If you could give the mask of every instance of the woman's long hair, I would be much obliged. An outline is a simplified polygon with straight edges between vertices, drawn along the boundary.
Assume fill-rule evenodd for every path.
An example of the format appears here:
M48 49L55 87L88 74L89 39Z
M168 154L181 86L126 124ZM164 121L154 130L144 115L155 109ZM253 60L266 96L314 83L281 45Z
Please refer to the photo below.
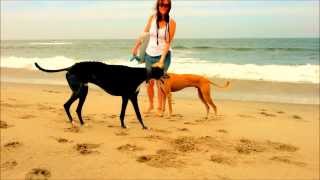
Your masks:
M165 39L167 39L167 31L168 33L168 37L170 43L169 25L170 15L169 15L171 8L171 0L167 0L169 5L167 12L164 16L162 16L159 9L160 3L162 3L163 0L157 0L155 9L156 11L156 16L157 32L157 46L158 44L158 37L159 23L161 20L165 20L166 24L165 35Z

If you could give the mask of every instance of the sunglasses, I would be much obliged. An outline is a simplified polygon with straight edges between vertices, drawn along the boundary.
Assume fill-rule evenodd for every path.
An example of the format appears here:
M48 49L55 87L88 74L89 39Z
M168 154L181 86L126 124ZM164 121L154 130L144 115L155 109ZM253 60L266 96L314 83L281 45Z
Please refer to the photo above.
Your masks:
M161 3L160 2L159 7L168 8L169 8L170 4L166 3Z

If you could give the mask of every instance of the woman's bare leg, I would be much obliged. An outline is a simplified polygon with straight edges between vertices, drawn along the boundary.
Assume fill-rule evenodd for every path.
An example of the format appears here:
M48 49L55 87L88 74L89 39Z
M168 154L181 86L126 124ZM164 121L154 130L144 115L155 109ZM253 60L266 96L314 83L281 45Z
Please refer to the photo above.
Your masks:
M158 115L162 115L163 98L163 92L161 90L160 85L159 83L161 82L157 81L157 85L158 97L158 104L157 113Z
M154 88L154 80L149 80L149 82L147 84L147 92L149 100L149 107L147 111L145 112L147 113L151 112L153 109L154 108L153 105L154 89L153 86Z

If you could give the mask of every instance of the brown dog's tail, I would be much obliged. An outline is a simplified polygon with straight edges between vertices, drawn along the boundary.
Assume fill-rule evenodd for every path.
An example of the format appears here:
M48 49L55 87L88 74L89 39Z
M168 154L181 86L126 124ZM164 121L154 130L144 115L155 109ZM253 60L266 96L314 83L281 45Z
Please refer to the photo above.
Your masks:
M221 88L225 88L229 87L230 83L230 81L227 81L224 86L221 86L210 81L209 81L211 84L217 87Z

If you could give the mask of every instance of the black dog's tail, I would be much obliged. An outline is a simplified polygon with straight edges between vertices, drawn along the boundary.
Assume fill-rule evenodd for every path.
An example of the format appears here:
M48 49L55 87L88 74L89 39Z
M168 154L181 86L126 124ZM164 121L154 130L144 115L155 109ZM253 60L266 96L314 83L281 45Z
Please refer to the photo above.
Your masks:
M45 69L41 67L36 63L35 62L35 66L40 70L46 72L50 72L50 73L54 72L58 72L65 71L70 69L70 67L61 69L51 70Z

